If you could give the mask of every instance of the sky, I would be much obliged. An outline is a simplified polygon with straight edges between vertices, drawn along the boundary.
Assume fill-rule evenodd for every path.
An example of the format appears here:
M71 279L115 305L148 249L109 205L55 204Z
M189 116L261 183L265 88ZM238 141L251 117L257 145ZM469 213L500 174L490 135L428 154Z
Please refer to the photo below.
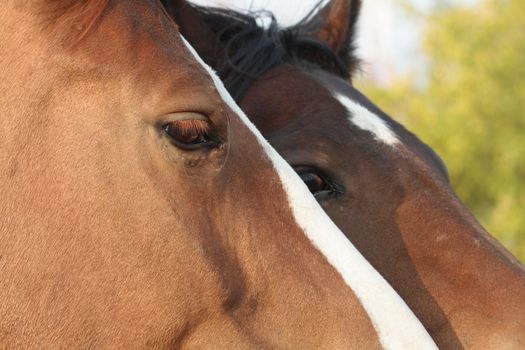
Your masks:
M362 59L362 75L378 84L386 85L397 77L402 76L409 72L425 72L425 57L421 49L421 43L424 31L424 26L422 21L416 17L407 13L400 5L400 1L390 0L364 0L358 27L357 55ZM251 9L265 9L273 12L279 22L284 25L295 23L307 14L319 0L191 0L192 2L207 6L219 6L242 10ZM429 11L440 0L406 0L416 9L424 13ZM480 0L457 0L453 2L468 5L474 4Z

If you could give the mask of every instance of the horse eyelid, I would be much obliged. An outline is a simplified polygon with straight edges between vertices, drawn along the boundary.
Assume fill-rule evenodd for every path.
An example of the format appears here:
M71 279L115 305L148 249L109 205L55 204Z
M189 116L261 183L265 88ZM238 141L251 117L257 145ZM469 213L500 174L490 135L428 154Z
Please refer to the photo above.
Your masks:
M170 113L166 114L162 119L164 120L160 123L165 126L167 123L180 121L195 120L200 120L209 122L210 120L208 116L204 113L200 112L172 112L174 113Z

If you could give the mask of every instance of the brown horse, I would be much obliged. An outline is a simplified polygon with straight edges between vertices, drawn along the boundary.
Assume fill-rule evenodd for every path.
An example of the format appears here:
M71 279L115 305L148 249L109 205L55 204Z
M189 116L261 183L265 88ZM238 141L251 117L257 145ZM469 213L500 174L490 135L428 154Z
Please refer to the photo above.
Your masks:
M197 48L204 58L215 66L229 90L252 120L276 149L298 172L329 215L372 264L394 287L421 320L440 347L448 349L466 348L489 349L525 349L525 273L522 265L484 230L455 195L449 183L446 168L438 156L415 136L393 120L348 83L357 61L352 45L360 4L358 0L332 0L325 8L291 28L280 28L274 20L262 28L256 14L243 15L232 11L191 7L180 1L171 2L170 12L180 23L181 31Z
M2 117L0 141L0 349L171 348L363 348L436 348L427 333L401 299L362 257L323 212L300 179L250 124L216 77L178 33L178 29L157 0L27 0L7 0L0 9L0 109Z

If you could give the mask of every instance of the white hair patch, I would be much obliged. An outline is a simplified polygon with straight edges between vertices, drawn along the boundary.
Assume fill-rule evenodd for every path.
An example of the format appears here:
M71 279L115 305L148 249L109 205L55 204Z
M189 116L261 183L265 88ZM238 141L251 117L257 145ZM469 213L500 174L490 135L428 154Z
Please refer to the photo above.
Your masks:
M349 121L361 129L369 132L373 135L375 140L392 146L399 143L398 137L384 120L361 105L347 97L337 92L333 96L347 109Z

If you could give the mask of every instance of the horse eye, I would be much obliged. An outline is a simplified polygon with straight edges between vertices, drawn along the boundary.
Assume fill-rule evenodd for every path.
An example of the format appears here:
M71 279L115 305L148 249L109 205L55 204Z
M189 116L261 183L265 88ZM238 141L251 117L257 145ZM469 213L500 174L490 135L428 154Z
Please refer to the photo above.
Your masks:
M215 143L211 139L211 126L207 119L198 118L192 119L188 118L188 119L175 120L165 124L163 127L164 132L168 135L171 140L177 147L188 150L191 150L199 148L203 146L210 146Z
M297 167L295 169L298 174L307 186L310 191L318 200L322 200L327 199L330 195L337 194L341 194L345 192L341 187L330 181L321 173L316 169L308 167Z
M318 175L314 173L299 173L300 176L303 181L307 186L311 193L315 195L315 194L323 191L327 189L329 187L328 186L324 180Z

